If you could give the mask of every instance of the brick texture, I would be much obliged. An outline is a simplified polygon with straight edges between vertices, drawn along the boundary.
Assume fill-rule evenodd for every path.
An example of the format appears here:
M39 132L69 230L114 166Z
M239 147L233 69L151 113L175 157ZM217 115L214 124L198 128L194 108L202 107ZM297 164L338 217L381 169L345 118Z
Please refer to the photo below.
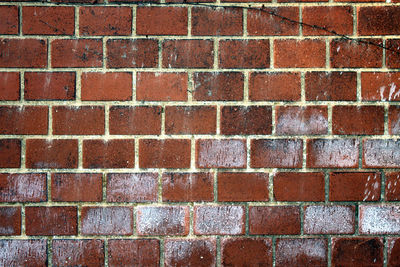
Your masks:
M73 0L0 0L0 266L185 266L348 267L400 267L400 0Z

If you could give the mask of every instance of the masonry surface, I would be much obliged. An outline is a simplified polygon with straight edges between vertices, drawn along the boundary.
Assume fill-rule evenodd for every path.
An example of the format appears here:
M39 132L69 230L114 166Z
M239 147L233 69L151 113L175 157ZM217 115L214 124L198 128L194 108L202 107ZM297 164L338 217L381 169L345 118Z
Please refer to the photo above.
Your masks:
M13 2L0 0L0 266L298 266L347 266L392 267L400 265L400 140L400 5L397 1L319 0L201 1L154 0L150 2L71 0L54 0L50 2Z

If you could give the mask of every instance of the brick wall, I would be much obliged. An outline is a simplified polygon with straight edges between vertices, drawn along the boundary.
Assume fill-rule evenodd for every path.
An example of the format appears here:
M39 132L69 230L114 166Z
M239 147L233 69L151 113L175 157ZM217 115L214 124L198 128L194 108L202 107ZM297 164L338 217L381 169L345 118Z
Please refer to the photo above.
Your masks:
M12 2L1 0L0 9L0 266L370 266L400 266L400 254L400 124L400 6L390 1L332 1L260 0L250 4L247 0L184 2L169 0L133 3L128 0L94 3L90 0L54 0L50 2Z

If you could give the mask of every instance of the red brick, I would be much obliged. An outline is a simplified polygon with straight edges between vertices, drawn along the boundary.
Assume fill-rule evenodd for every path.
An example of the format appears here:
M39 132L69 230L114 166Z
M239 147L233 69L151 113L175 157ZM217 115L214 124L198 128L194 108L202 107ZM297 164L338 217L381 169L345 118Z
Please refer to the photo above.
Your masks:
M142 206L137 208L137 221L136 219L137 233L140 235L156 235L160 236L169 235L187 235L189 232L189 211L188 207L184 206L159 206L155 207L147 206Z
M380 135L384 133L384 106L334 106L332 110L332 130L333 134L344 135L348 134L355 135L376 135ZM349 120L349 116L351 116L351 120Z
M299 35L299 24L297 23L290 22L289 20L296 21L299 21L299 7L274 7L270 8L262 8L262 10L248 10L247 17L247 30L249 35L266 36L278 36ZM282 20L280 16L287 18L288 20Z
M28 173L20 174L0 173L0 202L35 202L46 201L47 197L46 174L40 173Z
M138 6L136 13L136 33L139 35L187 35L188 19L188 11L186 7L167 7L145 6Z
M180 173L164 173L162 176L162 197L164 202L187 202L210 201L214 201L214 194L213 190L214 180L212 173Z
M253 101L293 101L300 100L301 94L300 73L296 72L251 72L249 80L249 99Z
M245 168L247 156L246 141L241 139L224 139L220 140L212 139L199 139L196 143L196 164L198 168Z
M400 106L389 106L388 120L389 126L388 125L389 130L389 134L400 134Z
M154 39L111 39L107 41L107 68L148 68L153 67L153 68L158 66L158 41Z
M400 91L396 88L400 88L400 73L396 72L362 72L361 75L361 79L362 99L365 101L400 101Z
M386 54L386 66L389 68L400 68L400 39L387 39L385 44L388 49L385 50Z
M325 52L326 46L324 41L320 39L304 39L300 40L296 39L288 39L284 40L274 40L274 66L278 68L284 68L288 67L293 68L318 68L325 67Z
M381 238L332 238L332 266L336 267L343 266L365 266L376 267L383 266L384 259L383 258L383 243Z
M133 235L133 211L132 207L123 207L113 206L111 207L82 207L81 216L81 234L86 235Z
M24 100L74 100L76 92L75 89L76 80L76 76L74 72L26 72L24 76L25 83L24 92Z
M18 139L0 139L0 168L19 168L21 165L21 141Z
M25 208L25 215L26 235L44 235L48 236L59 235L78 235L77 224L77 207L68 206L38 207L34 207L30 206Z
M307 206L303 208L304 210L304 218L303 222L304 234L350 234L354 233L355 229L355 210L354 206Z
M317 172L319 173L309 172L306 173L302 172L281 172L274 175L273 179L274 187L274 197L276 201L325 201L325 184L324 177L323 173Z
M105 124L105 113L104 107L100 106L53 106L52 110L53 126L53 134L58 135L100 135L104 134Z
M364 168L400 168L400 159L399 155L400 147L400 140L391 140L376 139L372 140L363 140L363 160L362 164Z
M66 139L27 139L26 142L26 167L29 168L40 169L44 168L57 169L63 169L78 168L78 140Z
M82 100L87 101L119 101L126 101L132 99L132 73L124 72L110 72L106 73L94 72L86 72L81 75L82 83Z
M253 206L249 208L249 233L253 235L263 234L268 235L289 235L300 234L300 208L295 206Z
M112 106L110 109L109 130L110 134L115 135L157 135L161 133L161 120L162 106Z
M158 173L112 173L107 175L107 202L156 202L158 195Z
M21 207L1 207L0 205L0 235L4 236L15 235L20 235L21 233Z
M191 160L190 155L190 151L191 143L190 139L141 139L139 142L139 166L142 168L189 168Z
M47 41L42 39L8 39L0 38L0 67L11 68L45 68L47 65Z
M386 178L385 180L386 184L385 189L385 200L390 201L400 201L400 183L398 182L400 179L400 173L398 172L391 172L385 174Z
M331 173L329 183L329 201L377 201L380 199L381 185L381 180L380 173L362 172L354 172L350 173Z
M52 67L59 68L65 67L70 68L85 68L102 67L103 63L103 51L102 40L98 39L60 39L51 41L51 63Z
M216 106L167 106L165 109L165 130L166 134L216 134L216 127L217 111Z
M187 73L177 73L145 72L137 72L136 91L136 99L144 101L187 101L188 79Z
M223 238L221 246L221 252L222 262L223 266L258 266L271 267L273 259L272 256L272 240L269 238Z
M336 68L367 68L382 67L382 48L369 44L363 42L370 42L374 43L378 45L382 45L382 39L356 39L352 40L340 39L333 39L330 43L330 61L331 67Z
M162 60L164 68L212 68L214 63L213 40L165 40L162 44Z
M245 230L245 211L243 206L196 206L194 210L193 221L194 219L194 233L197 235L239 235L244 234Z
M389 238L388 241L388 257L387 255L388 261L388 267L395 267L400 265L400 239L398 238Z
M104 241L97 239L88 240L90 239L83 240L53 239L52 244L52 263L56 266L100 266L104 265Z
M12 240L2 239L0 242L0 248L2 248L2 257L0 257L0 265L5 266L25 266L28 261L30 266L47 266L47 241L46 239Z
M367 6L363 7L357 7L357 19L358 17L357 25L359 35L398 35L400 32L400 7L396 6Z
M48 124L48 108L45 106L0 106L0 134L14 134L21 135L28 134L32 135L47 134Z
M305 75L305 94L306 100L317 101L342 101L346 100L353 101L357 99L357 78L355 72L307 72Z
M269 199L268 181L269 177L267 173L250 173L228 172L218 173L218 201L224 201L233 202L238 201L242 202L255 201L268 201Z
M258 69L263 68L268 68L270 65L269 51L270 47L268 39L256 40L236 40L221 40L219 43L219 67L222 68L234 69L237 68L254 68Z
M191 30L192 35L209 36L223 36L227 35L231 36L236 35L242 35L243 31L243 11L239 8L235 8L223 7L219 8L203 7L193 7L191 12L192 16L191 22L192 32Z
M89 202L102 201L102 173L53 173L51 177L51 197L52 201L71 202Z
M0 101L12 101L19 100L20 98L20 74L16 72L0 72Z
M254 168L262 168L266 167L273 168L300 168L302 165L302 156L303 144L302 140L292 139L251 139L251 161L250 165Z
M303 17L303 23L311 25L315 25L324 28L337 34L330 33L326 31L317 28L307 27L303 27L303 34L307 36L308 35L352 35L353 31L353 8L350 6L312 6L307 7L303 7L302 13Z
M400 217L400 207L395 205L387 206L372 205L368 206L360 205L359 208L359 230L360 234L372 234L376 235L381 234L400 234L400 226L398 222L398 218Z
M160 242L156 239L116 239L112 239L108 241L108 266L112 267L127 266L159 266Z
M328 113L327 106L276 106L276 117L275 126L276 134L281 135L309 135L328 134Z
M307 2L305 3L311 2L309 3L318 2L328 2L328 0L278 0L278 3L298 3Z
M224 106L221 110L221 134L228 135L262 135L271 134L272 130L272 108L269 106Z
M0 23L0 34L18 34L19 28L19 24L18 20L19 20L18 10L18 6L1 6L0 9L0 17L2 17L2 21Z
M253 2L258 3L258 2L267 3L272 2L272 0L223 0L220 2L225 3L247 3L251 2L249 3L255 3Z
M184 267L187 266L216 266L216 239L167 239L164 244L165 248L164 248L165 265L168 266Z
M78 3L97 4L99 4L103 3L103 0L51 0L51 2L56 3L65 3L69 4ZM110 2L112 2L111 0Z
M276 267L297 266L317 266L321 267L328 266L328 257L327 252L328 248L327 239L305 238L291 239L285 238L281 238L276 241Z
M193 81L194 85L193 98L198 101L237 101L243 99L244 75L238 72L195 72L193 75Z
M132 139L123 139L101 140L83 140L83 168L132 168L135 166L134 143L135 141Z
M80 7L79 12L79 30L81 35L86 36L92 36L115 35L131 35L132 29L132 9L129 7L96 7L90 6L88 7Z
M75 30L75 26L74 22L75 18L75 12L74 7L56 6L52 6L48 7L44 6L23 6L22 9L22 33L26 35L73 35Z
M354 168L358 167L359 147L359 140L353 139L311 139L307 141L307 167L312 168Z

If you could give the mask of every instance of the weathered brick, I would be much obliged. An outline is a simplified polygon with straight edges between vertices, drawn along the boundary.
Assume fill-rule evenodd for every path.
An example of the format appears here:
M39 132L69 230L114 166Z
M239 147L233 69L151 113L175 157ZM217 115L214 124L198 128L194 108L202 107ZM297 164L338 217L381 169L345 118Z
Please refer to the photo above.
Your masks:
M158 191L158 173L112 173L107 175L107 202L153 202L157 201Z
M396 140L372 139L374 140L363 140L363 167L368 168L399 168L400 164L400 141Z
M386 184L385 189L385 200L390 201L400 201L400 182L398 182L400 179L400 173L398 172L388 172L390 173L385 173L385 180Z
M300 208L295 206L253 206L249 208L249 233L253 235L293 235L300 234L301 227L300 222Z
M187 101L188 80L187 73L180 73L142 72L137 73L136 90L136 99L143 101Z
M77 217L77 207L67 206L39 207L34 207L30 206L25 208L25 215L26 235L44 235L48 236L59 235L76 235L78 232Z
M109 113L109 130L110 134L115 135L157 135L161 133L161 120L162 106L111 106Z
M186 7L168 7L146 6L138 6L136 13L136 33L139 35L187 35L188 19L188 11Z
M19 20L18 10L18 6L10 6L6 5L8 6L1 6L0 9L0 17L2 17L2 21L0 23L0 34L18 34L19 28L19 24L18 20Z
M243 206L196 206L194 210L193 221L194 219L194 233L197 235L237 235L244 234L245 228L245 211Z
M213 187L214 181L212 173L174 173L164 173L162 176L162 198L164 202L186 202L209 201L213 201L214 197Z
M218 201L226 201L230 202L235 201L247 202L250 201L268 201L269 199L268 180L269 176L265 173L250 173L228 172L222 172L218 174Z
M23 6L22 9L22 33L26 35L74 35L75 25L74 23L75 15L74 7L56 6Z
M53 134L58 135L100 135L104 134L105 128L105 111L104 107L100 106L53 106L52 110L53 128Z
M0 206L0 235L4 236L15 235L20 235L21 233L21 207L4 207ZM0 257L0 264L1 262L1 258L3 257Z
M51 177L51 197L52 201L71 202L89 202L102 201L102 174L98 173L53 173Z
M75 89L76 80L76 76L74 72L26 72L24 76L25 87L24 88L24 100L74 100L76 92Z
M266 167L273 168L300 168L302 165L302 156L303 144L302 140L292 139L251 139L251 149L250 154L251 161L250 165L254 168L262 168Z
M400 8L397 6L366 6L362 7L357 7L357 19L358 17L357 25L359 35L398 35L400 32Z
M388 267L394 267L399 265L400 263L400 239L398 238L389 238L388 241L388 256L387 254L388 262Z
M155 207L147 206L142 206L137 208L137 222L136 220L137 231L139 235L187 235L189 232L189 211L188 207L184 206L159 206Z
M27 139L26 142L26 167L29 168L39 169L43 168L58 169L63 169L78 168L78 140L68 139Z
M0 259L0 265L5 266L24 266L28 261L31 266L47 266L47 240L45 239L14 240L8 239L2 239L0 242L0 248L2 252Z
M196 143L196 163L197 167L202 168L245 168L247 156L246 151L246 141L241 139L223 139L219 140L213 139L199 139Z
M381 180L380 173L362 172L351 172L346 173L342 172L332 173L331 172L329 182L329 201L377 201L380 199L381 187Z
M34 135L47 134L48 126L48 110L47 106L0 106L0 134L7 135L7 134L26 135Z
M139 166L142 168L189 168L191 160L190 155L190 151L191 141L188 139L141 139L139 142Z
M165 130L166 134L216 134L216 127L217 111L216 106L167 106L165 109Z
M135 166L134 143L135 141L132 139L122 139L102 140L96 139L98 140L83 140L83 168L132 168Z
M219 43L219 67L222 68L234 69L249 68L254 68L258 69L263 68L268 68L270 65L269 50L270 48L268 39L254 40L238 40L232 39L230 40L221 40Z
M132 207L123 207L113 206L111 207L82 207L81 216L81 234L86 235L133 235L133 212Z
M191 12L192 16L191 21L191 31L192 35L199 36L224 36L226 35L231 36L238 35L242 35L243 31L243 12L240 8L219 7L215 8L207 7L194 7Z
M325 184L324 177L323 173L319 173L309 172L305 173L301 172L279 172L274 175L273 180L274 192L274 196L275 200L280 201L325 201Z
M47 197L46 174L42 173L28 173L20 174L0 173L0 202L35 202L46 201Z
M104 241L98 239L88 240L90 239L73 240L59 239L57 240L53 239L52 244L52 263L56 266L100 266L104 265Z
M368 101L400 101L400 90L396 88L400 88L400 73L396 72L363 72L361 75L361 81L362 99Z
M272 130L272 108L269 106L224 106L221 110L221 114L220 118L221 124L220 128L221 134L228 135L262 135L271 134Z
M388 119L388 124L389 134L400 134L400 106L389 106Z
M47 65L47 41L42 39L10 39L0 38L0 67L11 68L45 68Z
M314 168L354 168L358 167L359 147L359 140L353 139L311 139L307 141L307 167Z
M20 74L17 72L0 72L0 101L12 101L19 100L20 98Z
M81 35L86 36L92 36L115 35L130 35L132 31L132 9L129 7L97 7L90 6L86 7L79 7L79 30Z
M21 140L17 139L0 139L0 168L19 168L21 165Z
M293 101L300 100L301 94L300 73L296 72L251 72L249 80L249 99L253 101Z
M108 263L110 267L125 266L159 266L160 258L159 260L160 248L160 244L159 240L153 239L112 239L108 241Z
M387 39L386 42L386 47L389 48L385 50L386 54L386 66L389 68L400 68L400 39Z
M303 226L305 234L350 234L354 233L355 229L355 210L354 206L307 206L303 208L304 210L304 222Z
M164 244L165 248L164 256L165 258L165 266L174 266L178 267L189 266L216 266L216 239L167 239Z
M398 222L398 219L400 215L400 207L392 205L391 206L371 205L367 206L361 205L359 207L359 230L360 234L372 234L376 235L381 234L400 234L400 226Z

